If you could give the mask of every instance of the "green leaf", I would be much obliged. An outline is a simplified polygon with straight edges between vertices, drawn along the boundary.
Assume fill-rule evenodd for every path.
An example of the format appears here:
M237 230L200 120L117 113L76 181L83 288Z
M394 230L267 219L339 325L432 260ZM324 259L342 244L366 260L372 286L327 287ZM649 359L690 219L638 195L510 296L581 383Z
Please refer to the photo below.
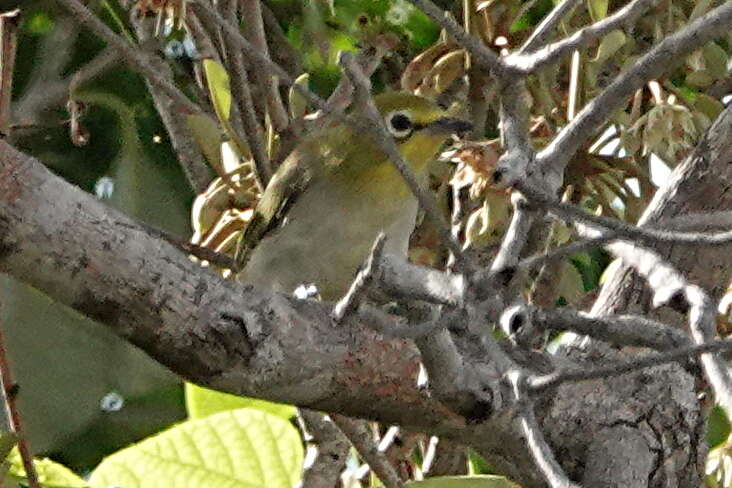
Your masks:
M495 472L491 466L487 462L484 458L472 449L468 447L468 452L469 474L472 476L488 474L492 474Z
M558 294L563 297L570 304L575 305L579 303L584 295L584 282L582 276L575 266L571 262L563 261L560 266L559 273L559 279L557 284Z
M217 115L222 122L226 122L229 120L231 107L231 95L230 82L228 74L223 66L215 61L210 59L206 59L203 64L206 75L207 82L212 101Z
M130 488L291 488L299 482L303 457L302 444L298 431L287 421L279 417L251 409L242 409L218 413L202 419L190 420L107 457L93 472L89 481L91 486L100 488L111 486Z
M685 79L686 83L692 86L703 88L710 86L716 79L705 69L701 70L694 71L686 75Z
M724 49L714 42L710 42L704 46L702 51L705 62L706 71L715 79L719 79L725 77L728 71L727 67L728 61L728 56Z
M189 129L200 149L210 166L220 174L223 170L223 166L220 146L221 148L222 133L217 123L208 116L204 115L193 114L188 116L186 120Z
M717 405L712 410L707 420L708 424L707 433L707 442L709 447L715 447L726 441L730 434L731 430L730 422L723 408Z
M54 28L55 24L54 20L46 12L39 11L31 16L24 24L25 30L29 33L36 36L43 36L49 33Z
M604 37L603 38L598 48L597 54L593 62L597 63L601 63L605 61L615 54L626 42L626 36L621 30L614 30Z
M252 398L237 396L212 390L190 383L185 383L185 393L187 410L190 418L202 418L219 412L243 408L248 408L263 411L285 419L291 419L295 414L295 407L290 405L275 403Z
M520 488L519 486L503 477L494 475L473 475L471 476L450 476L429 478L419 481L408 482L407 485L411 488Z
M34 464L39 481L44 488L85 488L89 486L83 479L74 473L68 468L47 458L41 459L34 459ZM8 474L13 479L27 485L26 474L19 451L16 446L11 452L7 459L9 466Z
M606 17L608 9L609 0L587 0L587 8L594 23Z

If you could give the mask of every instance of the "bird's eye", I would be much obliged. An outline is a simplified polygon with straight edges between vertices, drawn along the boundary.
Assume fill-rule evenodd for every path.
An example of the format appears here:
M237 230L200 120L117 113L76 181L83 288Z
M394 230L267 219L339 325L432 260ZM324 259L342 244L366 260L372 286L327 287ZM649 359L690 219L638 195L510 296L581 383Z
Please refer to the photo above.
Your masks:
M387 126L392 135L397 138L403 138L409 136L413 129L413 123L409 116L402 112L393 112L387 116Z

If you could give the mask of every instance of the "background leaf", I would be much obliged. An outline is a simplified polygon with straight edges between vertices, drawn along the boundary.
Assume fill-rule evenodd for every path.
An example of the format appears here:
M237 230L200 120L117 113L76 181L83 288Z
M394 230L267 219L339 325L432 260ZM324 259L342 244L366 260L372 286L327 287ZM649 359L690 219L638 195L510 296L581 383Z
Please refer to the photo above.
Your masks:
M258 410L287 419L294 417L296 410L294 406L282 404L251 398L237 396L220 392L206 388L190 383L185 383L185 389L186 405L188 412L190 418L203 418L216 413L224 411L242 408L248 408Z
M302 445L298 431L288 422L277 416L250 409L241 409L215 414L205 418L187 421L108 457L93 472L89 480L90 486L102 488L113 486L133 488L292 488L299 481L303 454Z

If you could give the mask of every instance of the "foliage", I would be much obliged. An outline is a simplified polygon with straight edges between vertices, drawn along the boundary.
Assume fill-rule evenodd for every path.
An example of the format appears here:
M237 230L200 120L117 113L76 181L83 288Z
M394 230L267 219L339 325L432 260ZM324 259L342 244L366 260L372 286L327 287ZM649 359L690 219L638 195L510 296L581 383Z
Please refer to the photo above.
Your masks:
M72 144L60 102L28 114L31 127L14 135L18 146L43 159L54 171L130 215L179 236L193 235L192 242L230 256L260 194L249 144L237 125L236 93L232 91L232 64L226 57L197 60L179 47L192 40L180 30L166 29L159 37L178 85L208 109L206 114L188 115L186 122L207 163L218 177L198 196L188 189L165 129L140 75L121 66L91 80L72 97L87 107L76 121L90 137L81 147ZM511 219L510 194L489 184L501 151L496 126L500 109L492 79L474 67L466 51L405 0L275 0L263 4L271 10L305 73L295 73L299 84L328 97L339 83L338 53L342 50L369 52L368 47L388 45L390 49L371 78L377 90L401 89L446 101L458 112L472 103L484 107L475 139L442 155L456 166L447 184L444 167L433 170L432 186L454 218L453 225L465 248L492 256ZM154 433L183 416L180 386L162 372L147 364L138 371L141 384L127 385L125 398L144 413L123 423L93 424L99 409L70 402L79 417L72 433L38 438L43 448L80 470L94 467L87 482L51 459L36 461L43 486L293 486L299 481L303 454L301 436L291 422L295 407L219 393L190 384L184 386L189 419L120 451L120 446ZM657 189L653 174L682 160L725 105L712 90L728 76L732 37L706 44L669 75L649 83L606 123L593 144L583 148L568 166L562 198L600 214L635 222ZM564 63L529 78L532 144L540 149L619 72L631 66L651 45L712 7L714 2L665 1L638 21L633 32L614 30ZM445 7L496 52L521 46L554 2L489 1L443 2ZM599 283L609 260L602 251L578 254L533 276L535 284L523 293L538 303L582 306ZM15 91L18 102L35 89L41 66L49 63L51 34L70 25L44 1L29 3L20 42ZM732 486L728 420L718 412L714 415L708 471L710 486ZM86 31L62 50L66 58L56 74L61 77L78 69L103 49L101 42ZM109 349L123 347L112 338L92 338L59 345L53 353L73 358L88 369L112 363L87 344L95 339ZM605 0L587 0L560 24L561 36L608 16L619 4ZM443 266L447 260L427 222L415 234L410 256L417 262ZM477 475L410 482L409 486L425 488L510 486L504 478ZM8 295L16 294L14 314L35 315L22 325L38 331L47 323L32 292L10 282ZM286 158L290 134L277 132L260 99L257 109L267 137L267 156L276 162ZM123 2L108 0L98 12L108 24L132 39L134 30ZM293 90L278 93L293 120L305 127L314 117L313 108ZM30 382L46 356L19 346L10 353L38 361L19 374ZM558 224L550 229L543 247L548 250L569 241L571 230ZM95 377L82 387L88 392L114 391L117 380ZM7 457L8 481L25 479L16 450ZM82 372L73 372L69 382L53 385L58 396L81 393L73 388ZM108 431L133 423L144 426L132 435L112 435ZM59 314L61 327L80 327L81 318ZM125 351L114 356L132 365L135 352ZM162 17L167 13L153 2L145 8ZM406 459L415 466L421 452ZM462 15L461 4L471 7L467 15ZM76 442L59 441L64 437L76 437ZM732 287L723 303L731 303ZM720 317L721 331L728 319ZM472 466L482 461L473 455Z

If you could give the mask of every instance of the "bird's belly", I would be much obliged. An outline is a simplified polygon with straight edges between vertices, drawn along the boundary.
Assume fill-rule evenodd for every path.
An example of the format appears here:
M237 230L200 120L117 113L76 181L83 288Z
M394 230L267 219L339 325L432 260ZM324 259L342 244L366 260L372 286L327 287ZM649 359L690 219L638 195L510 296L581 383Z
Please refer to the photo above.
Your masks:
M387 237L386 251L392 254L406 255L409 237L414 226L417 207L415 200L407 199L402 206L395 208L380 208L379 204L351 206L335 201L325 202L324 208L314 208L305 201L292 208L290 221L271 235L262 240L252 253L250 259L240 276L242 282L269 287L282 292L290 293L301 284L314 283L325 300L336 300L346 292L359 267L367 257L379 232L384 231ZM314 226L310 219L304 218L306 213L327 216Z

